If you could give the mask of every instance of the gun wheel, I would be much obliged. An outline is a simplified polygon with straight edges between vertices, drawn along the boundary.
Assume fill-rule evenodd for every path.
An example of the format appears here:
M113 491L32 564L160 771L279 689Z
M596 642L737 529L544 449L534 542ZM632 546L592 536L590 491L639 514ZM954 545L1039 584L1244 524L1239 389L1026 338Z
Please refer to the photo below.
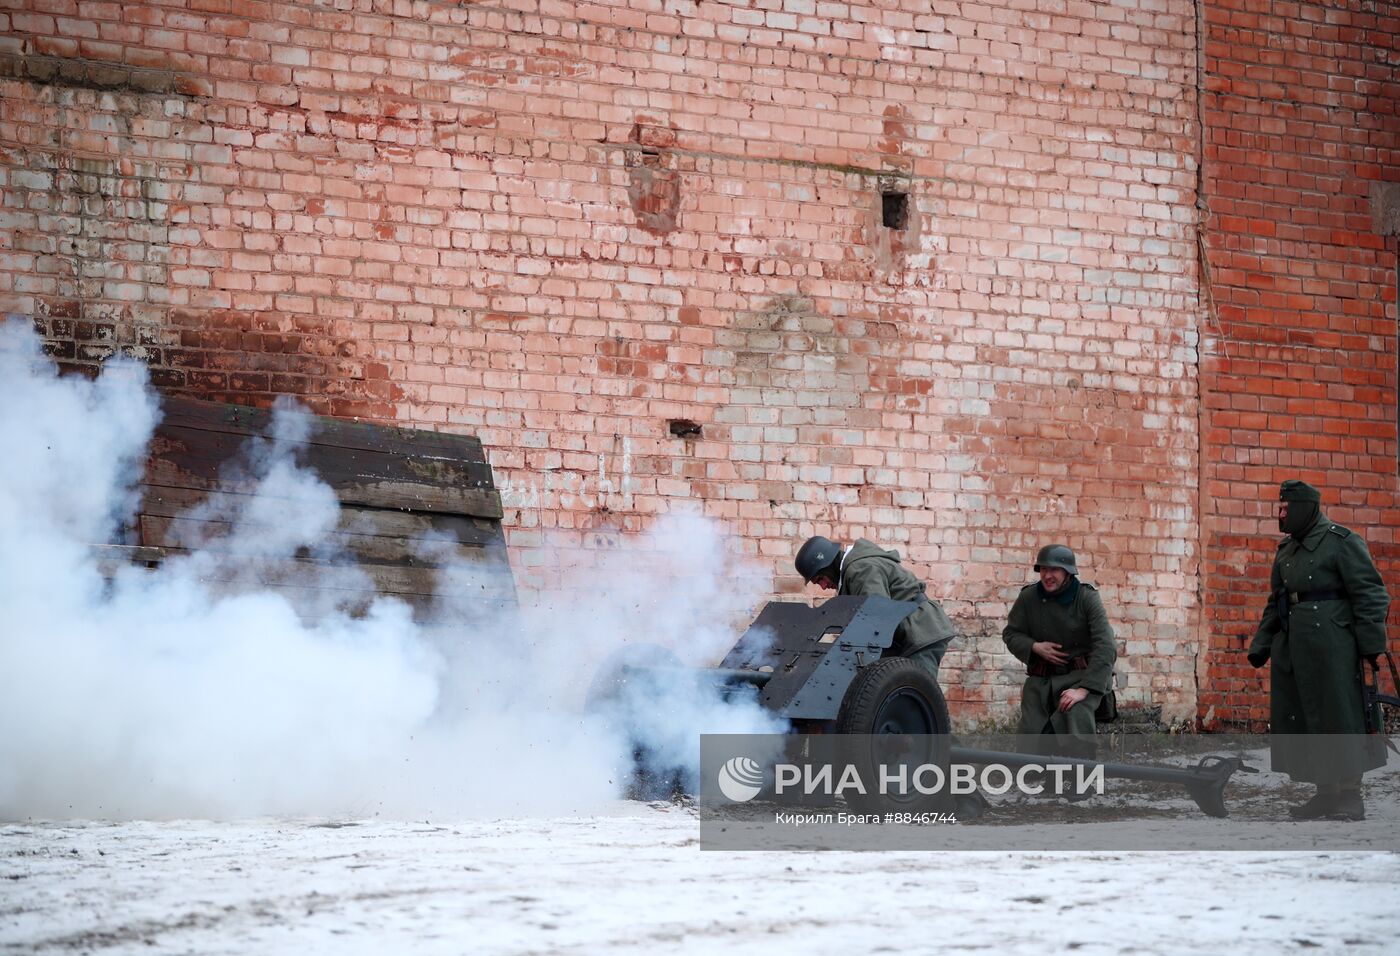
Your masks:
M852 735L845 758L858 767L862 780L879 780L883 768L902 765L911 773L919 766L934 764L948 771L949 719L943 694L932 674L909 658L887 657L859 670L844 694L836 719L836 734ZM939 793L927 794L914 790L904 794L888 793L847 794L852 804L861 810L926 812L952 810L952 799L946 788Z
M947 734L949 725L947 706L940 688L931 674L915 661L900 657L888 657L860 669L846 690L837 714L836 732L842 734L903 734L928 735Z

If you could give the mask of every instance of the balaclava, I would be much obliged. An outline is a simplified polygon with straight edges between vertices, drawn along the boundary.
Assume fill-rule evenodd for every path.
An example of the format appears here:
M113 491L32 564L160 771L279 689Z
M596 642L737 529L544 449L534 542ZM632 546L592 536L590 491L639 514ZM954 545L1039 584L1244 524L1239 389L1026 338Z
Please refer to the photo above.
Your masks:
M1279 500L1289 503L1287 518L1279 519L1279 528L1282 533L1288 534L1300 541L1318 520L1321 496L1318 489L1300 480L1288 480L1281 483Z

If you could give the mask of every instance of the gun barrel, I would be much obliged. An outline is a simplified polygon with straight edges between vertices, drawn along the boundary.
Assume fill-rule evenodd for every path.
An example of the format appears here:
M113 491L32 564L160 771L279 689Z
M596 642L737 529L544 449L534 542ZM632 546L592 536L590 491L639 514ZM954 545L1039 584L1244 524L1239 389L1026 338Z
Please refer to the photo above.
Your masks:
M1239 770L1251 770L1239 758L1211 756L1204 758L1192 768L1175 768L1156 766L1143 766L1103 762L1091 759L1004 752L954 746L950 748L950 758L954 763L985 764L1000 764L1013 767L1053 764L1103 768L1105 777L1182 785L1202 811L1213 817L1225 817L1227 813L1224 803L1224 789L1233 773Z
M1201 778L1196 770L1151 766L1141 766L1103 762L1091 759L1062 756L1027 754L965 748L955 746L951 748L952 761L974 764L998 764L1014 767L1054 764L1103 768L1106 777L1168 783L1184 783Z
M760 687L765 686L774 675L773 672L731 668L694 668L659 666L635 666L627 665L622 668L623 675L659 675L664 674L680 677L689 677L722 684L749 684Z

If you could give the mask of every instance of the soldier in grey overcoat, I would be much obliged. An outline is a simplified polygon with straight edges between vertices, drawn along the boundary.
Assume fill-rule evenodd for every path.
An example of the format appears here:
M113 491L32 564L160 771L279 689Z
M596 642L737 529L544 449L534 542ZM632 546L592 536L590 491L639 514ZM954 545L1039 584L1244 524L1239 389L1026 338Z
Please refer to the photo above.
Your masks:
M1055 544L1040 549L1033 566L1041 580L1024 587L1013 604L1002 637L1009 651L1028 667L1021 702L1018 735L1054 734L1057 750L1069 756L1090 757L1095 756L1096 711L1104 695L1111 691L1116 653L1115 635L1095 586L1079 579L1075 555L1068 546ZM1024 747L1033 751L1042 746L1035 741L1023 741Z
M864 538L844 547L824 537L817 536L807 540L796 554L795 567L805 581L826 589L835 589L839 595L882 596L895 600L919 602L920 606L898 626L888 654L911 658L937 678L941 661L956 630L939 604L927 596L925 583L901 564L899 552L883 549Z
M1328 817L1353 820L1365 819L1360 784L1363 772L1385 764L1385 749L1366 737L1362 696L1361 659L1373 659L1386 649L1385 624L1389 601L1385 585L1360 535L1327 519L1321 508L1319 489L1296 479L1281 483L1278 512L1279 529L1283 534L1271 571L1271 594L1246 656L1256 669L1271 661L1271 768L1317 786L1316 795L1288 811L1297 819Z

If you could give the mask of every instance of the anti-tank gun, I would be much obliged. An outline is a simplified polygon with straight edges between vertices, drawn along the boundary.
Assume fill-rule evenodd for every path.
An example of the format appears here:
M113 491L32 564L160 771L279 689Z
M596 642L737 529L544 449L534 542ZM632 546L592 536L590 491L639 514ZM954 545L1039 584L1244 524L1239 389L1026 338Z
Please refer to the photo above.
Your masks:
M695 740L656 744L644 731L675 696L698 691L722 701L749 701L784 723L792 734L835 734L854 743L842 753L859 766L895 761L907 766L998 765L1012 769L1052 764L1102 773L1102 777L1180 785L1206 815L1225 817L1224 791L1233 773L1246 768L1238 757L1207 756L1192 767L1145 766L1055 755L964 747L951 735L947 703L934 675L912 659L888 655L897 626L919 605L876 597L838 596L815 607L793 602L769 602L715 669L683 669L673 655L657 647L627 648L604 669L590 691L590 707L633 729L636 767L631 794L648 799L695 787L677 754ZM871 794L852 801L863 809L914 809L945 809L944 797L914 793L902 798Z

